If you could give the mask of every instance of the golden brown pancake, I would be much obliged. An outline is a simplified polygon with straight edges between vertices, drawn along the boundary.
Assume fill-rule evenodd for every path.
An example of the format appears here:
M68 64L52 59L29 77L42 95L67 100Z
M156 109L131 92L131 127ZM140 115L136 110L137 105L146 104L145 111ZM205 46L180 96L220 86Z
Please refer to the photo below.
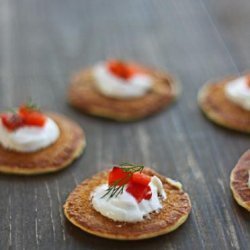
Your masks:
M55 143L47 147L36 152L28 153L23 153L5 149L3 146L0 146L0 172L11 174L33 175L37 174L41 174L50 172L54 172L66 167L83 152L86 144L85 137L83 130L76 123L62 115L57 114L53 113L49 113L48 116L52 118L57 124L60 130L60 135Z
M137 120L150 115L159 111L172 102L180 92L179 86L175 80L169 74L152 70L147 70L147 72L153 79L153 89L148 92L144 97L134 98L128 100L118 99L105 96L98 91L95 86L95 79L92 73L92 69L90 68L77 73L73 78L70 84L68 94L69 104L88 114L107 118L119 121L130 121Z
M230 186L234 197L238 204L243 207L249 211L250 211L250 187L248 187L249 174L250 168L250 150L249 150L243 154L234 168L231 173L230 180Z
M64 206L64 212L69 221L81 229L91 234L106 238L120 240L136 240L150 238L171 232L176 229L185 222L191 210L191 203L188 194L183 192L183 190L172 184L166 177L162 176L147 167L143 172L151 176L155 175L161 179L167 196L166 200L162 201L163 207L159 213L151 213L150 217L141 222L132 223L120 222L116 222L102 215L93 208L90 198L91 192L98 186L107 182L108 171L102 172L97 174L91 178L84 181L79 185L75 189L69 196Z
M250 112L244 109L230 101L225 95L224 90L226 84L230 81L236 79L235 77L233 78L229 78L219 81L212 83L207 84L199 91L198 98L198 102L201 108L207 117L216 123L222 126L235 130L243 132L250 133Z

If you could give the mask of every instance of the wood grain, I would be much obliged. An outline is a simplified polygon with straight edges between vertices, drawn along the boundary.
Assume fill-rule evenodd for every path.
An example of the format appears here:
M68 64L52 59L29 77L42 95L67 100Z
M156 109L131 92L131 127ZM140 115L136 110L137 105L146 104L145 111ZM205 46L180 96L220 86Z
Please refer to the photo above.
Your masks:
M249 136L222 129L212 124L204 118L196 104L196 96L199 88L208 80L223 77L229 74L238 74L250 67L249 40L249 20L250 2L246 0L210 0L158 0L154 1L138 0L117 1L85 0L0 0L0 106L1 110L9 106L17 105L31 95L45 109L64 113L81 124L85 128L88 144L85 154L69 168L59 173L36 177L24 177L0 175L0 249L137 249L248 249L250 238L250 215L235 203L229 190L229 174L241 154L249 148ZM193 211L186 224L174 233L154 239L138 242L116 242L102 239L83 233L68 222L63 215L62 206L66 198L77 183L114 163L125 161L143 162L153 167L156 171L181 181L192 199ZM134 60L151 66L169 70L179 78L183 86L183 93L179 101L166 111L142 121L128 124L121 124L82 115L67 105L65 101L65 93L69 78L77 70L108 57L115 57Z

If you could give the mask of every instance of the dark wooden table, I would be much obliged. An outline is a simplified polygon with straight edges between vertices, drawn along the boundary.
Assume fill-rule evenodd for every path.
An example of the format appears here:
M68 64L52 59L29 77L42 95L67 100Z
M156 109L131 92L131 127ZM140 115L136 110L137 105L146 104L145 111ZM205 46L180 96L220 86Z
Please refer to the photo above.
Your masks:
M43 108L64 113L81 124L86 131L88 144L85 154L69 168L56 174L31 177L0 175L0 249L60 249L181 249L249 249L250 241L250 214L236 204L233 199L229 187L229 174L241 154L250 147L249 136L220 128L207 121L201 113L196 102L197 90L208 80L223 77L230 74L238 74L250 68L250 0L157 0L153 1L133 0L84 0L0 0L0 110L21 103L31 95ZM79 230L68 222L63 215L62 206L67 196L79 182L114 163L125 161L142 162L169 176L180 180L191 197L193 206L192 212L187 222L178 230L168 235L149 240L137 242L119 242L102 239L89 235ZM136 123L122 124L81 115L68 105L65 98L66 89L70 76L74 71L110 56L136 60L143 63L171 71L179 78L183 86L182 96L171 108L155 116Z

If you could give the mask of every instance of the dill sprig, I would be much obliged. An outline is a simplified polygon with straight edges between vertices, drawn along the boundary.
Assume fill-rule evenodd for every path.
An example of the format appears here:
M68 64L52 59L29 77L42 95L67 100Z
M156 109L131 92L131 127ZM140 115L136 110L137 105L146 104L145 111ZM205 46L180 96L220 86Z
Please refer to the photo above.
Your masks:
M128 175L126 177L122 178L119 179L114 182L113 185L109 186L107 190L106 189L106 193L100 198L103 198L109 195L109 198L116 197L120 194L122 194L123 193L125 184L121 185L118 185L119 183L127 180L128 181L132 175L132 173L128 173Z
M30 99L25 103L25 106L29 109L39 111L40 109L40 108L37 104L33 102L32 98L28 98Z
M27 102L24 103L24 106L30 110L36 111L40 111L40 108L38 104L37 106L37 104L33 102L32 98L29 98ZM14 115L16 115L18 112L18 108L9 108L5 111Z
M144 167L144 165L141 165L124 162L119 164L120 168L125 172L128 173L127 176L124 177L116 180L111 186L109 186L105 194L100 198L103 198L109 195L109 198L116 197L121 194L123 193L125 185L127 182L135 172L139 172L141 173ZM125 183L121 185L118 184L121 183Z
M134 164L133 163L123 162L124 163L120 163L119 165L124 172L130 172L132 173L139 172L141 173L144 167L144 165Z

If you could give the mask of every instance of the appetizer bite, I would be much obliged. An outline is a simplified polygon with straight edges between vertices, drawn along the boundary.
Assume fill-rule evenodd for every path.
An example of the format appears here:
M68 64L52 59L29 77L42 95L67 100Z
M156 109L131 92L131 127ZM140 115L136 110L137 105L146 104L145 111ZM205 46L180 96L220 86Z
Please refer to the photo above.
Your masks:
M68 95L70 104L82 111L88 114L99 116L119 121L130 121L137 120L150 115L159 111L169 104L175 99L179 92L177 82L167 73L146 68L134 63L116 60L110 60L98 63L93 67L82 71L76 74L70 84Z
M238 78L234 78L226 79L205 85L199 92L198 97L198 102L201 108L207 117L216 123L225 127L239 131L243 132L250 133L250 75L246 75Z
M238 204L243 207L249 211L250 211L250 150L249 150L243 154L234 168L231 173L230 180L230 186L234 197Z
M181 183L175 181L165 177L148 168L143 168L145 166L126 163L113 167L112 170L99 173L81 183L75 189L69 196L64 206L64 212L69 221L81 229L91 234L106 238L121 240L136 240L150 238L171 232L176 229L185 222L191 210L191 203L188 194L183 191Z
M0 172L15 174L22 174L26 175L39 174L57 171L67 166L82 153L85 147L85 136L83 130L74 122L62 115L54 113L44 113L34 104L30 102L29 103L22 105L18 108L0 114Z

